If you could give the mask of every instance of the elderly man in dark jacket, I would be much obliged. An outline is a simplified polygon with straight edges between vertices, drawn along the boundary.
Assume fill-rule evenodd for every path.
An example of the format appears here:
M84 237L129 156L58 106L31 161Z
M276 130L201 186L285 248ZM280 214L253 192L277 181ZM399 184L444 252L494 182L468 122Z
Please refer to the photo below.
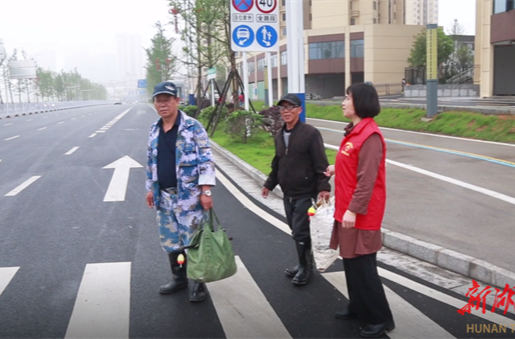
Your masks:
M285 123L282 129L275 137L275 156L272 162L272 170L262 190L262 195L265 199L278 183L283 191L283 198L288 225L292 230L292 236L296 243L299 264L293 268L289 268L285 270L286 275L293 278L293 284L300 286L308 283L312 275L313 265L313 256L311 246L309 219L307 211L312 204L312 199L330 199L330 188L329 179L324 173L328 167L328 162L321 134L316 128L301 121L299 117L302 111L302 104L300 98L294 94L287 94L281 98L278 104L283 119Z

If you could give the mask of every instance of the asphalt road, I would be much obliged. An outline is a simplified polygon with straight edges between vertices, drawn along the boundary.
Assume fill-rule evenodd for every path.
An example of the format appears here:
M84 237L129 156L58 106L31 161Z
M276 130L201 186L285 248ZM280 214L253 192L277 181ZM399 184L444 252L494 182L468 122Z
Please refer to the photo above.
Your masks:
M515 186L512 181L515 176L515 145L502 144L390 129L381 127L387 142L387 158L390 162L387 166L387 207L384 222L385 228L437 245L484 260L490 263L515 272L515 263L507 253L511 247L514 239L513 232L515 225ZM312 124L319 127L327 144L339 146L342 138L343 123L311 119L307 120Z
M115 171L104 167L127 155L141 165L145 165L147 129L157 116L149 106L141 104L76 109L2 120L0 126L0 338L95 338L99 337L134 338L326 338L359 337L358 322L335 320L333 314L347 304L341 261L337 261L325 274L316 274L309 286L296 289L283 274L284 268L295 261L294 247L290 236L279 227L284 224L284 217L244 191L244 176L218 167L219 182L214 191L215 210L231 238L239 264L238 275L220 282L208 284L210 298L202 304L192 304L187 299L187 290L166 297L157 293L158 286L168 281L170 274L166 257L159 245L154 212L144 205L144 168L130 169L126 193L121 201L104 201ZM425 281L395 267L381 263L380 270L399 329L391 333L390 338L476 337L485 338L515 337L510 327L506 333L496 334L470 330L471 325L511 324L515 316L489 312L462 316L456 310L465 305L468 298L446 286ZM442 227L421 205L432 203L427 209L441 208L455 216L452 207L461 207L441 201L446 194L467 197L475 204L481 201L489 207L507 208L499 202L488 204L488 199L470 192L430 181L409 171L388 165L389 190L398 186L398 192L389 192L391 202L402 197L403 204L389 204L388 223L400 216L420 229ZM394 159L419 165L416 154L427 151L407 149L398 151L405 157ZM463 285L463 279L445 273L452 286ZM325 142L338 142L337 133L331 132ZM472 213L476 205L461 213ZM492 175L490 189L496 188ZM465 163L463 172L472 167ZM503 191L511 194L509 185ZM476 239L476 245L486 246ZM387 138L401 138L392 134ZM503 175L503 169L494 174ZM460 240L468 238L462 234Z

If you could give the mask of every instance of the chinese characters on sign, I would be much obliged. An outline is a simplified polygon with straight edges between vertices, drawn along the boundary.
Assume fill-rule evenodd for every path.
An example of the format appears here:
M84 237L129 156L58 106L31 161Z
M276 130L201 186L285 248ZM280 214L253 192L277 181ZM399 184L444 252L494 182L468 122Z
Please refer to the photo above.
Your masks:
M474 307L477 311L482 305L482 313L484 314L486 311L486 298L491 292L491 286L487 286L479 292L480 285L474 280L472 280L473 286L469 290L466 295L469 299L468 303L461 309L456 311L462 315L466 313L471 313L471 308ZM499 308L504 307L504 314L506 314L511 305L515 309L515 303L513 297L515 294L515 290L506 284L501 294L501 290L494 288L495 292L495 297L491 311L492 312Z
M438 80L438 74L437 69L438 71L437 52L437 31L436 27L431 29L427 29L427 40L426 44L427 50L427 57L426 64L427 72L427 80Z
M279 14L278 7L278 0L231 0L231 49L234 51L248 52L277 51L278 47Z

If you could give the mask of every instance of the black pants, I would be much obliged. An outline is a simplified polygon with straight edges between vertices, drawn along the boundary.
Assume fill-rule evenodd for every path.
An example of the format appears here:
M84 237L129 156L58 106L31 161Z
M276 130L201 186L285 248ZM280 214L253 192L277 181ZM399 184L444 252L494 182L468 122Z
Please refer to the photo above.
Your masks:
M374 325L393 320L393 316L390 309L384 290L383 286L377 271L376 253L374 253L350 259L343 259L344 268L346 277L349 296L349 302L348 309L350 313L354 313L361 322Z
M307 214L308 209L312 206L312 198L316 200L316 194L312 197L310 196L301 198L294 200L286 197L283 199L287 221L289 226L292 231L292 236L295 241L304 241L310 239L310 230L309 226L310 224L309 217Z

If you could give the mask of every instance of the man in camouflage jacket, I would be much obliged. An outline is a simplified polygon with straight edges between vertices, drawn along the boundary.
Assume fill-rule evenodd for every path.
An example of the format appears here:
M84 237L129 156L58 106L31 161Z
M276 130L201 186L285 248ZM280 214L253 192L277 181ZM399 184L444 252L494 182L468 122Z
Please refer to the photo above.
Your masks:
M186 258L186 253L182 250L183 246L188 246L192 236L203 221L204 210L209 210L213 206L210 187L215 185L215 169L207 133L201 124L178 109L179 99L176 94L177 90L173 82L164 82L157 85L154 90L154 101L155 107L160 117L150 128L147 153L147 178L146 183L147 195L146 200L149 207L156 207L161 244L164 250L168 253L173 277L171 282L160 287L160 293L167 294L187 287L186 262L182 264L178 263L178 259L181 254ZM197 302L205 300L206 296L204 283L194 282L190 295L190 301Z

